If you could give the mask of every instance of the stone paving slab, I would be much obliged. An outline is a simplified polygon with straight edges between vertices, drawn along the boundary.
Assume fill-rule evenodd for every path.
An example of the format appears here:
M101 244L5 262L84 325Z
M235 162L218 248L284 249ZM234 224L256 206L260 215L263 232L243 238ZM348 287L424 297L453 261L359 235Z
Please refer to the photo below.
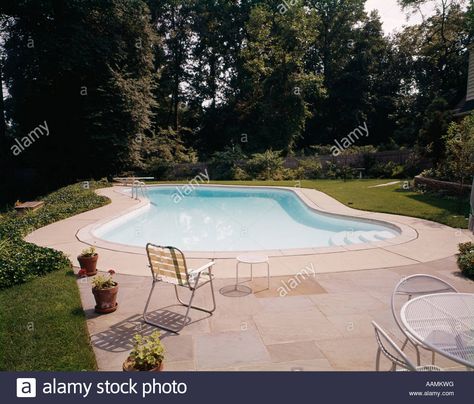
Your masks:
M225 297L217 291L230 283L228 279L215 279L217 309L213 316L192 310L192 324L184 328L180 336L162 330L162 339L166 352L166 371L234 370L238 371L341 370L374 370L376 343L371 324L372 319L377 321L400 345L405 338L395 323L390 308L391 291L401 277L415 273L433 274L454 283L460 291L474 293L474 282L460 276L454 257L443 260L403 267L342 273L317 274L315 279L307 279L295 288L293 295L277 298L273 292L266 297L256 297L263 292L236 298ZM141 315L151 283L150 277L141 277L118 274L116 278L119 283L118 311L105 315L98 315L93 312L94 300L91 292L90 277L78 282L93 347L100 370L119 370L132 347L131 339L135 333L149 334L157 329L143 323ZM183 310L175 304L173 287L165 284L157 286L157 294L153 297L151 309L159 315L161 306L178 316L183 314ZM438 355L436 363L450 370L465 370L462 366ZM318 294L298 294L298 288L306 291L314 288L314 283L321 283ZM209 293L199 293L197 303L210 304ZM423 363L431 363L431 353L422 350ZM415 360L414 348L408 347L406 353ZM272 282L271 290L279 284ZM387 370L390 364L382 362Z
M257 331L249 329L244 332L236 331L221 332L203 336L198 336L195 338L196 350L196 358L197 366L201 369L211 369L238 366L243 364L247 365L253 362L269 362L270 357L264 345L261 337Z

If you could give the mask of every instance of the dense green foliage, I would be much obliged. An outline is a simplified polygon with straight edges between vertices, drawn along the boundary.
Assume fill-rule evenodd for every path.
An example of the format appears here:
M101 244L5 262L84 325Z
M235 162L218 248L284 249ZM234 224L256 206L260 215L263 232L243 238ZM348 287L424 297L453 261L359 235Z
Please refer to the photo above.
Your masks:
M468 243L463 243L459 245L459 252L457 260L459 268L460 268L464 275L470 278L474 279L474 243L470 242L466 242Z
M43 198L44 206L37 211L29 212L23 215L18 215L15 211L8 212L0 217L0 289L6 288L16 284L22 283L50 272L70 266L68 258L62 253L49 248L44 248L24 241L23 237L36 229L85 211L96 208L108 203L108 199L95 194L92 190L108 185L101 182L90 182L90 189L84 189L81 183L66 187L52 193Z
M79 179L139 171L170 173L174 164L210 160L214 153L238 146L246 156L280 149L283 157L322 144L333 144L362 124L367 125L368 135L357 140L358 147L369 144L391 148L418 145L418 150L436 163L444 157L441 137L446 134L451 111L466 93L467 47L474 34L474 14L472 2L463 7L461 0L437 0L434 14L425 18L421 23L403 28L393 35L384 34L379 15L365 11L365 0L301 0L284 3L280 0L207 1L195 0L93 0L89 1L5 0L0 4L0 20L2 32L2 80L8 91L5 101L0 104L5 113L6 133L0 133L0 170L7 175L4 197L35 192L47 186L54 187ZM10 149L15 139L21 139L46 120L50 132L14 158ZM416 6L425 0L399 0L408 12L416 12ZM246 176L236 165L234 176Z
M97 366L90 342L75 276L68 266L64 266L58 270L21 285L17 285L5 290L0 290L0 370L17 371L71 371L96 370Z
M461 123L452 123L449 128L447 135L443 136L446 146L446 164L444 165L447 177L452 178L461 183L469 183L474 172L474 113L464 118Z

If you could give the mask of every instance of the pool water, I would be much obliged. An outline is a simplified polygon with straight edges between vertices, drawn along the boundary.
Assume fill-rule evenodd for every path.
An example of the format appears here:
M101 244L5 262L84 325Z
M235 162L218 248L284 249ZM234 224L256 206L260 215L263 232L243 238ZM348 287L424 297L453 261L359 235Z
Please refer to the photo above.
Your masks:
M374 242L396 237L398 233L393 227L371 222L325 214L312 210L291 190L263 188L226 187L198 186L190 192L190 188L160 186L148 188L151 205L105 224L94 231L95 236L112 242L135 246L144 246L149 242L161 245L171 245L186 251L249 251L323 247Z

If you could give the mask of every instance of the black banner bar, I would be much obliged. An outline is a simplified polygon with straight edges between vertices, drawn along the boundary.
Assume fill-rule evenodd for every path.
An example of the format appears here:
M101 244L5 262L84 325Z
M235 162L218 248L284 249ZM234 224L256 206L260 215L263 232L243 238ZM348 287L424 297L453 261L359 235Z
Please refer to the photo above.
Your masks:
M470 372L378 372L277 372L273 373L241 372L95 372L40 372L18 373L6 372L0 374L0 383L2 394L2 401L9 404L18 402L47 403L87 403L156 401L162 403L217 403L221 404L246 403L296 403L304 402L313 403L370 403L399 404L423 402L454 403L465 403L472 402L474 373Z

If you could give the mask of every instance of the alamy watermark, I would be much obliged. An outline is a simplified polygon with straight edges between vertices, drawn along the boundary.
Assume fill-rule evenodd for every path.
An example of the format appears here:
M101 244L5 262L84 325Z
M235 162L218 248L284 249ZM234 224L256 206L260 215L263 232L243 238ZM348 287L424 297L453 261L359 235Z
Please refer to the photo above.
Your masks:
M339 156L343 151L351 146L361 137L369 137L369 132L366 121L363 125L361 125L348 134L347 136L342 138L340 141L334 140L336 145L331 147L331 152L334 157Z
M14 156L17 156L42 136L49 136L49 129L46 121L44 121L44 124L40 124L25 136L21 138L15 138L15 144L10 148Z
M313 263L311 263L305 267L292 277L286 282L282 280L281 282L282 286L277 289L280 297L287 297L288 293L295 289L305 280L310 277L315 277L316 273Z
M180 187L176 187L176 192L172 193L172 198L174 203L178 203L182 201L184 197L190 195L196 188L204 183L210 184L209 183L210 178L207 169L197 175L186 184Z
M283 0L282 3L278 4L277 8L280 14L283 15L293 6L297 4L299 0Z

